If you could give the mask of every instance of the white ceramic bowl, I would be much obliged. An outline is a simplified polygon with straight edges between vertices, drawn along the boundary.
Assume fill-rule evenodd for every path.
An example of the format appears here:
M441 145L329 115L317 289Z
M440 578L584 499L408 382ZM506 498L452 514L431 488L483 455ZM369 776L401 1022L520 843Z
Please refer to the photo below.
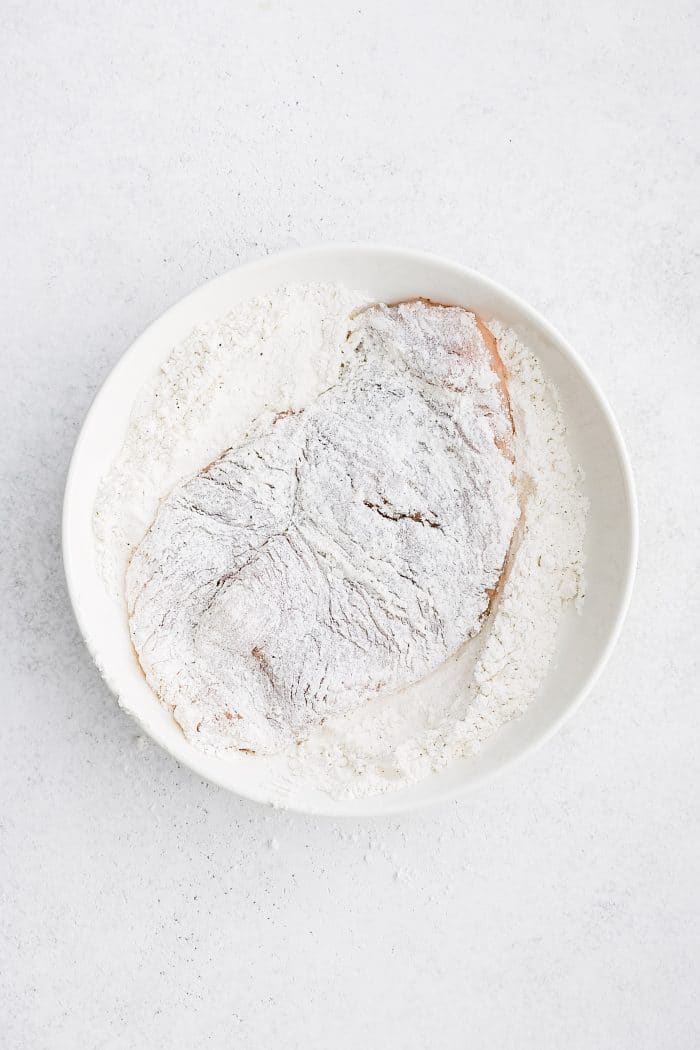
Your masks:
M102 675L123 706L155 741L200 775L240 795L268 803L287 779L281 759L244 756L226 760L203 754L188 743L170 715L160 705L141 674L131 646L125 613L108 597L97 574L93 555L92 512L97 486L121 446L135 394L176 344L200 323L224 315L235 302L263 293L289 281L341 282L362 289L381 300L392 301L422 296L447 304L459 304L510 325L539 358L559 390L566 415L571 453L585 471L585 488L591 504L586 539L587 596L581 616L571 614L562 624L555 661L534 702L524 716L497 731L476 757L459 761L415 786L374 798L339 802L315 790L300 788L289 800L290 809L337 815L363 815L399 812L472 789L546 740L578 706L600 673L618 636L631 593L637 555L637 518L632 476L620 431L594 379L571 347L536 311L508 291L475 272L434 256L395 248L355 245L309 249L278 255L224 274L186 297L150 326L125 354L102 386L85 420L74 451L66 485L63 521L63 554L69 592L80 629Z

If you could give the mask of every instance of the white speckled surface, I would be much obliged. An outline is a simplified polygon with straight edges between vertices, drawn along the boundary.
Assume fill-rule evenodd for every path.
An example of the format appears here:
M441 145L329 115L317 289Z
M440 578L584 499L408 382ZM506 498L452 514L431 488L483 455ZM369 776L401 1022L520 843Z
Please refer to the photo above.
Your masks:
M700 22L691 2L594 4L577 16L572 5L491 0L487 3L386 3L376 10L348 4L123 3L100 15L94 4L8 2L0 48L3 163L0 167L0 227L9 257L0 294L4 338L2 636L2 884L0 1026L11 1050L149 1047L426 1048L694 1048L700 1043L698 705L698 524L689 471L697 484L700 237L696 192ZM91 666L68 607L59 555L60 501L70 450L93 393L129 343L163 309L208 277L268 251L326 240L391 241L452 256L502 281L541 309L585 356L608 394L628 439L639 487L643 543L637 587L622 641L593 695L565 730L539 754L475 797L409 819L342 824L266 811L203 783L136 735Z

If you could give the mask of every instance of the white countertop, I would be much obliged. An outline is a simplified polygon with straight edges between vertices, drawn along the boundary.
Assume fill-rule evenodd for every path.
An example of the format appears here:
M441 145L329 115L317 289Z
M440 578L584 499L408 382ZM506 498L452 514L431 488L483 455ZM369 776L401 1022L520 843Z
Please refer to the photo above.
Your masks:
M2 293L4 389L2 615L2 881L0 1027L11 1050L122 1048L447 1048L696 1048L700 1042L700 813L698 783L698 544L697 479L700 296L697 150L700 20L692 2L576 5L539 2L312 4L14 2L9 0L0 46L4 148L0 176L0 227L9 256ZM74 625L63 582L59 537L62 488L73 442L92 396L121 353L150 320L205 279L270 251L331 240L369 240L424 248L453 257L499 280L540 308L585 356L612 402L629 444L639 488L642 548L637 586L622 640L593 694L567 727L538 754L475 796L411 817L362 823L306 819L245 803L199 780L138 735L100 681Z

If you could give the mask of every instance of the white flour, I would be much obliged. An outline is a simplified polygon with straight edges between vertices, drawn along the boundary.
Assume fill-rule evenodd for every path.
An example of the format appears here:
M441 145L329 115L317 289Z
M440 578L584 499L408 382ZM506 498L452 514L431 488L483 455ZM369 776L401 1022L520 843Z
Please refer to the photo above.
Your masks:
M504 586L481 633L458 654L417 684L371 701L350 713L328 719L301 744L286 749L293 776L340 797L363 797L414 782L459 757L471 754L500 726L524 711L534 696L554 654L557 629L565 607L581 600L583 589L582 549L587 508L565 442L565 429L555 393L535 359L509 331L494 323L491 328L509 373L509 389L516 428L516 459L525 514L523 525ZM367 302L366 297L335 285L285 287L267 298L242 303L224 319L197 330L170 354L159 374L138 399L122 450L100 489L95 508L96 555L99 568L112 595L123 603L125 570L130 554L152 521L159 502L178 481L188 477L242 438L260 415L303 407L333 382L341 365L351 312Z

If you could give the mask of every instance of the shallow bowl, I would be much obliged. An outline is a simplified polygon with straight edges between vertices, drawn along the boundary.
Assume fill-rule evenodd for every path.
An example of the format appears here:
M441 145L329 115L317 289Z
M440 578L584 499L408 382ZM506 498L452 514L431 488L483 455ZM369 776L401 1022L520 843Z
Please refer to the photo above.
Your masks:
M63 519L63 556L69 592L80 629L102 675L123 706L149 736L196 773L240 795L261 802L272 802L289 783L285 762L278 757L265 758L242 755L228 760L207 755L191 746L145 682L131 646L125 611L106 593L95 564L91 517L98 484L121 448L135 395L173 348L198 325L226 314L237 301L268 292L286 282L340 282L388 302L421 296L474 309L485 318L503 321L537 354L545 371L558 387L567 421L571 453L585 473L584 487L590 503L585 550L587 595L581 615L567 614L561 626L554 663L526 714L497 731L476 757L460 760L416 785L373 798L340 801L302 785L285 792L289 809L336 815L367 815L405 811L476 788L548 739L575 710L598 677L619 634L631 592L637 553L637 516L632 476L621 433L597 384L576 352L541 315L506 289L475 272L447 260L419 252L375 246L353 245L323 247L282 254L233 270L199 288L171 308L136 340L107 378L92 405L77 440L66 484Z

